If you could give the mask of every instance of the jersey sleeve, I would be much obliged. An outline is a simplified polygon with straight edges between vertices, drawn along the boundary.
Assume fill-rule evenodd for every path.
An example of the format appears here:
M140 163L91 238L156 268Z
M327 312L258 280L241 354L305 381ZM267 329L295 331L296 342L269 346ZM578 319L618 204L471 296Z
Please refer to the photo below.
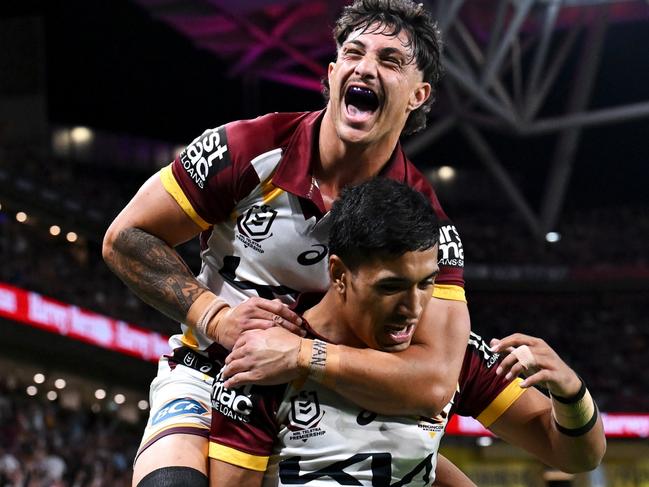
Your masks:
M439 247L438 262L440 269L440 273L436 279L433 294L437 298L461 301L466 302L464 287L464 250L459 233L455 226L443 209L433 189L428 181L414 166L410 165L407 178L409 185L423 194L428 199L438 218L440 223Z
M209 226L224 219L232 209L235 200L233 192L235 181L242 176L240 167L234 165L232 150L228 145L227 130L227 125L207 130L198 137L181 152L170 166L162 169L160 173L161 180L168 193L172 196L185 212L202 230L206 230Z
M483 426L487 428L503 414L526 390L520 387L521 378L507 380L504 375L496 375L497 366L501 361L501 354L493 352L479 335L471 332L460 376L458 398L456 402L456 413L465 416L471 416L477 419Z
M201 229L206 230L212 225L223 221L230 217L237 203L249 194L261 181L251 162L258 156L269 150L280 147L286 143L285 139L300 118L289 114L270 114L251 120L237 121L206 131L185 148L171 164L161 170L160 177L165 188L187 214Z
M287 385L271 386L247 386L234 389L224 389L221 373L215 380L212 392L212 416L210 434L209 457L251 470L265 471L277 437L278 429L276 413Z

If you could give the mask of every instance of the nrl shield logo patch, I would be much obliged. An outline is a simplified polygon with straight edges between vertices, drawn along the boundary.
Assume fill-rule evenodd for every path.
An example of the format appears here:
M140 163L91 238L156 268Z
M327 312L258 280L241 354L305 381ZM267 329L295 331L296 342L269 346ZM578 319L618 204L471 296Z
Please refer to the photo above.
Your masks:
M300 428L306 429L315 427L319 422L323 414L315 391L301 391L299 394L291 398L291 410L289 414L290 423Z
M257 241L265 239L273 234L269 235L272 224L278 212L268 205L254 205L239 217L237 224L240 232Z

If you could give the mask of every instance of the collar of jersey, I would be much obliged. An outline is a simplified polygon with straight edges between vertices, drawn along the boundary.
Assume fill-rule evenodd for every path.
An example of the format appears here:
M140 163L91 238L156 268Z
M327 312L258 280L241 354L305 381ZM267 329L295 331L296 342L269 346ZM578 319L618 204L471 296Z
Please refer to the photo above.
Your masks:
M325 213L324 204L319 190L313 183L313 172L314 156L317 152L317 135L325 109L307 114L298 126L282 153L282 158L272 179L273 185L291 193L311 201L316 204L322 213ZM406 181L406 157L399 142L388 161L378 175L402 182Z

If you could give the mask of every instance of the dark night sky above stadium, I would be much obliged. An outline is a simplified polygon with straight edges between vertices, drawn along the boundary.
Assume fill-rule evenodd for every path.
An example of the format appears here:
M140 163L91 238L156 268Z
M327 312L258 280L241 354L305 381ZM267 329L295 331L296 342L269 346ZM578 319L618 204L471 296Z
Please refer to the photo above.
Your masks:
M147 12L132 2L125 0L103 0L95 1L67 0L42 2L26 1L17 6L0 6L2 15L22 13L40 15L45 18L46 36L46 63L49 117L54 124L82 125L155 138L175 143L186 143L204 130L230 120L253 116L265 112L315 109L323 105L320 94L268 82L262 83L259 93L246 92L240 79L228 79L224 76L227 66L213 54L195 48L190 41L164 23L152 20ZM649 181L649 118L638 121L584 130L569 189L576 197L566 203L580 206L586 202L601 201L609 195L615 202L649 205L646 186ZM649 44L649 25L646 21L612 26L608 32L591 108L601 108L615 104L649 101L649 63L646 58ZM547 174L547 140L517 141L490 136L490 141L509 155L504 165L517 173L531 192ZM477 169L483 168L458 134L450 134L435 145L433 151L415 161L420 163L445 164ZM565 101L567 88L555 96L558 102Z

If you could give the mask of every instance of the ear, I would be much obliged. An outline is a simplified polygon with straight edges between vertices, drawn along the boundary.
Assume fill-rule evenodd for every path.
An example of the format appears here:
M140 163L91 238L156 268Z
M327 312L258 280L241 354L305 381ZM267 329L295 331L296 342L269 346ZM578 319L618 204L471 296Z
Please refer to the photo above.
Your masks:
M331 76L331 75L334 70L336 66L336 63L334 62L330 62L328 65L328 70L327 74L328 78L332 77ZM330 78L329 82L331 82Z
M408 105L408 111L411 112L417 109L421 106L427 101L431 94L432 88L430 83L424 82L419 82L411 94Z
M331 285L336 294L344 295L346 291L346 279L350 274L349 270L341 259L336 255L331 255L329 259L329 270Z

